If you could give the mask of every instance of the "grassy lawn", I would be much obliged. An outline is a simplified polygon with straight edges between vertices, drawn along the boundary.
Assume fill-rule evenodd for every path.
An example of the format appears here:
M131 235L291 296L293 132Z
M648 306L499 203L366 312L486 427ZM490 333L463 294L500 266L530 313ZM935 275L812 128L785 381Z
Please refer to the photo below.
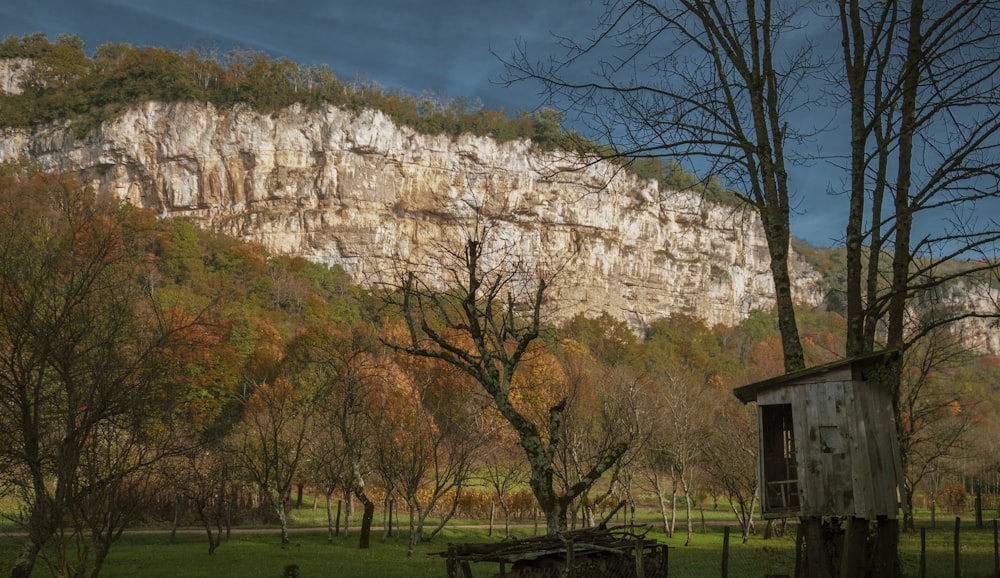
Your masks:
M101 575L107 578L245 577L280 578L286 565L296 564L303 578L321 576L348 578L356 576L387 577L445 577L444 558L428 555L446 549L448 543L495 541L502 535L502 525L496 525L494 537L489 537L485 529L469 528L447 530L432 542L419 544L414 555L407 558L405 530L381 542L381 527L375 529L371 549L361 551L357 545L357 525L352 525L351 537L327 544L325 532L312 529L326 522L320 510L314 518L311 509L296 510L296 525L301 529L291 532L292 544L287 548L280 547L278 534L271 529L242 529L233 533L212 556L208 555L205 535L192 531L179 532L173 542L168 532L129 533L114 547ZM722 525L713 524L706 511L707 526L697 524L692 544L686 548L684 527L672 540L654 529L647 536L669 545L670 577L721 576L723 532ZM791 574L794 567L794 526L790 525L784 537L764 540L759 532L746 544L741 544L738 529L733 525L730 538L729 575L733 577L759 577L769 574ZM966 578L992 576L994 563L992 522L983 530L975 530L971 522L963 522L960 553L962 576ZM927 576L948 577L954 575L953 522L940 521L932 531L927 521L918 519L918 525L927 527ZM918 576L920 537L919 532L901 536L900 547L904 576ZM9 569L20 543L20 538L0 532L0 564ZM498 572L497 565L477 564L472 567L476 578L492 576ZM526 537L535 534L530 524L515 529L515 537ZM48 577L52 575L40 564L34 576ZM457 523L483 523L475 520L461 520Z

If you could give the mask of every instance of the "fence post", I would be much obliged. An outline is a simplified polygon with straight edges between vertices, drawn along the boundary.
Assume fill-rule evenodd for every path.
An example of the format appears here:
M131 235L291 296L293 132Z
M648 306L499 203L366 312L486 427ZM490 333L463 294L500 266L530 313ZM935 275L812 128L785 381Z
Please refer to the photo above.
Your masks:
M977 483L974 504L975 509L976 529L983 529L984 525L983 514L983 501L981 484Z
M566 554L566 576L569 578L576 578L575 565L576 567L575 558L574 541L571 539L566 542L567 547Z
M728 578L728 566L729 546L730 528L728 525L724 527L724 533L722 555L721 578Z
M993 523L994 561L994 578L1000 578L1000 542L998 542L998 520L994 518Z
M455 546L452 544L448 544L446 564L446 573L448 578L460 578L460 574L458 568L458 564L456 550Z
M954 578L961 578L960 561L960 526L961 520L960 516L955 518L954 541Z
M635 554L635 560L636 576L639 578L646 578L644 554L644 540L642 537L638 537L636 541Z
M919 570L918 578L927 578L926 573L926 528L921 527L920 532L920 547Z

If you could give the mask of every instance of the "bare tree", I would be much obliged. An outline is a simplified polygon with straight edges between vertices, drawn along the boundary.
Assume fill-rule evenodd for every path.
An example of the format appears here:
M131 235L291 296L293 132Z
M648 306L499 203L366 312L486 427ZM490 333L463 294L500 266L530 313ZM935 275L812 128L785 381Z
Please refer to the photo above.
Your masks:
M802 43L798 30L806 21L797 8L783 3L730 0L678 0L674 2L615 0L606 2L606 11L587 40L562 39L567 57L533 61L523 44L505 61L508 82L528 80L542 84L549 103L570 107L587 129L612 144L622 157L671 157L693 163L737 188L740 195L759 214L767 241L787 372L805 367L795 317L788 264L790 235L789 218L794 202L788 186L789 165L793 160L788 144L805 139L791 123L791 114L808 104L811 97L802 85L816 66L810 46Z
M299 465L306 455L306 438L315 409L315 402L312 393L297 388L285 378L280 378L271 383L265 383L258 387L247 401L242 422L232 433L232 445L242 470L260 490L268 504L277 516L280 525L282 546L286 547L290 541L288 531L288 506L292 487L298 473Z
M712 411L715 402L713 393L708 386L675 373L656 375L661 397L660 419L649 442L651 447L656 449L657 458L665 461L673 479L684 493L687 531L685 546L691 545L694 534L692 512L695 475L703 459L707 447L706 440L710 432Z
M561 493L556 490L555 457L563 441L562 424L566 401L562 399L547 409L546 423L538 423L518 404L512 391L515 374L532 344L540 336L541 316L547 281L535 277L509 250L487 257L488 229L484 228L466 242L461 253L447 253L448 262L438 263L438 269L451 278L447 290L441 290L413 271L409 271L390 297L402 310L409 334L402 340L386 340L390 347L418 356L439 359L460 369L472 377L490 397L497 410L512 427L530 464L530 487L546 517L548 533L565 530L567 506L586 490L624 454L627 445L619 444L611 448L578 481Z
M16 559L10 576L21 578L31 575L41 550L51 544L78 575L97 574L110 547L133 512L126 495L141 488L145 470L171 450L171 423L163 418L171 398L158 379L160 353L173 334L170 320L159 311L151 290L147 219L114 202L103 202L68 179L42 175L0 178L0 422L3 426L0 458L18 477L8 479L23 506L24 546ZM102 521L92 516L102 508L108 508Z
M727 398L713 413L704 454L700 464L725 494L742 531L742 541L746 543L754 528L754 515L759 499L757 463L757 439L756 408L739 404L735 400Z
M507 62L510 81L530 79L542 83L550 102L573 108L592 130L627 155L670 155L708 160L709 170L737 185L759 214L769 243L786 372L803 367L788 288L787 247L790 200L787 184L791 144L803 144L793 114L819 97L823 75L831 72L849 110L850 140L833 149L848 151L849 215L846 231L847 259L848 356L871 351L879 341L904 351L919 337L962 318L996 316L996 311L965 309L916 324L914 297L951 280L987 277L997 268L998 220L977 208L996 206L1000 181L997 152L1000 129L1000 42L996 23L1000 4L993 0L926 3L922 0L840 0L828 23L840 29L844 72L833 69L834 53L815 61L812 48L794 33L823 17L805 2L697 1L658 2L625 0L608 2L606 13L586 42L565 39L568 57L535 63L521 46Z
M900 410L900 449L908 458L904 476L905 486L904 525L911 529L913 524L913 494L916 487L926 476L939 468L940 462L947 459L961 446L972 426L973 416L969 395L951 374L970 361L971 353L960 337L940 328L907 349L900 382L899 406Z
M504 516L504 539L510 538L510 518L511 512L510 495L517 488L529 480L526 471L520 466L516 455L517 447L498 439L492 451L488 452L481 461L482 480L484 484L492 490L499 504ZM490 532L492 533L492 514Z
M208 542L208 554L212 556L221 544L224 529L231 504L228 498L232 465L229 461L230 455L216 443L199 446L162 464L160 468L161 476L161 490L169 487L192 508L206 534Z
M1000 32L995 28L1000 4L992 0L960 0L948 3L926 3L922 0L840 0L837 12L842 40L844 90L850 111L849 214L845 238L847 249L847 355L872 351L879 341L905 352L921 339L963 318L997 315L993 312L967 308L929 308L917 298L935 294L960 279L967 287L984 281L976 277L996 270L1000 221L977 214L977 206L1000 203L1000 138L1000 57ZM906 354L892 384L903 469L910 472L913 433L905 412L925 403L912 395L922 387L903 394L904 374L920 373L921 364L908 370L904 365L915 358ZM886 555L877 566L897 573L897 564ZM889 538L898 531L894 520L879 524ZM955 262L979 254L981 259ZM895 548L895 539L881 542ZM902 492L913 490L909 482Z
M904 349L919 337L965 317L997 314L962 307L918 326L909 317L915 295L962 277L976 283L976 275L996 271L1000 221L976 210L1000 203L1000 60L1000 34L995 25L1000 13L1000 4L994 0L963 0L925 5L924 0L842 0L838 3L847 101L850 106L850 212L846 231L847 259L848 355L871 351L883 327L887 346ZM954 260L981 256L957 266Z

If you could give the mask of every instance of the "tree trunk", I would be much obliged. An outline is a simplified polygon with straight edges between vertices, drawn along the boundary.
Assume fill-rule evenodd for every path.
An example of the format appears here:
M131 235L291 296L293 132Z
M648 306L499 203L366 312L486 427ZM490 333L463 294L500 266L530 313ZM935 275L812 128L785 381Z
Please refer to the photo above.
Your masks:
M792 285L788 264L789 244L789 233L787 217L783 221L779 218L764 219L771 262L770 266L775 290L776 309L778 314L778 325L783 347L785 372L787 373L805 368L804 355L797 327L793 298L791 291Z
M685 546L690 546L693 539L693 525L691 500L688 482L682 478L682 482L686 506L687 538L686 536Z
M333 544L335 533L334 521L332 507L332 488L326 493L326 508L327 518L328 544ZM338 511L337 524L339 527L339 501L338 504Z
M660 517L663 521L663 533L669 538L671 537L670 532L670 523L667 517L667 502L663 498L663 490L660 486L660 477L653 473L653 488L656 492L656 498L660 505Z
M417 540L417 536L415 516L416 509L412 501L408 501L409 511L409 532L407 550L407 556L412 557Z
M669 538L674 538L676 528L677 510L676 506L677 500L677 482L676 477L672 475L671 497L670 512L670 521L668 535Z
M372 524L374 516L375 505L365 494L361 494L357 497L363 502L363 514L360 535L359 547L362 549L368 549L370 546L370 537Z
M25 542L19 555L12 569L11 578L28 578L32 573L39 553L43 545L30 536Z
M282 547L287 547L290 543L290 539L288 529L287 517L285 501L283 496L279 496L275 505L277 514L279 519L280 527L281 541Z
M562 532L566 530L566 509L561 502L556 501L555 505L549 508L544 511L546 522L547 534L551 535Z

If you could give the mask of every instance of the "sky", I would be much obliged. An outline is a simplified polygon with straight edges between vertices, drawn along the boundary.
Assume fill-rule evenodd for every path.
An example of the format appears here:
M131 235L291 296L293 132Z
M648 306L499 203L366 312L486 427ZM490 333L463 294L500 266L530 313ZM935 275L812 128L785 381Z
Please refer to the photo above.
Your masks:
M299 64L325 64L342 80L373 81L391 91L399 88L414 94L430 92L445 100L461 96L510 113L534 110L542 104L539 86L521 83L505 87L501 81L505 69L498 56L509 56L517 41L525 42L530 53L541 58L559 51L555 36L583 37L590 32L602 11L602 5L583 0L0 0L0 38L43 32L53 41L59 33L82 37L88 52L105 43L126 43L136 46L154 46L179 51L201 46L215 46L222 52L235 45L264 52L275 58L285 57ZM829 246L842 237L846 202L825 194L833 175L819 167L806 173L796 186L809 194L800 194L792 224L793 235L817 246Z

